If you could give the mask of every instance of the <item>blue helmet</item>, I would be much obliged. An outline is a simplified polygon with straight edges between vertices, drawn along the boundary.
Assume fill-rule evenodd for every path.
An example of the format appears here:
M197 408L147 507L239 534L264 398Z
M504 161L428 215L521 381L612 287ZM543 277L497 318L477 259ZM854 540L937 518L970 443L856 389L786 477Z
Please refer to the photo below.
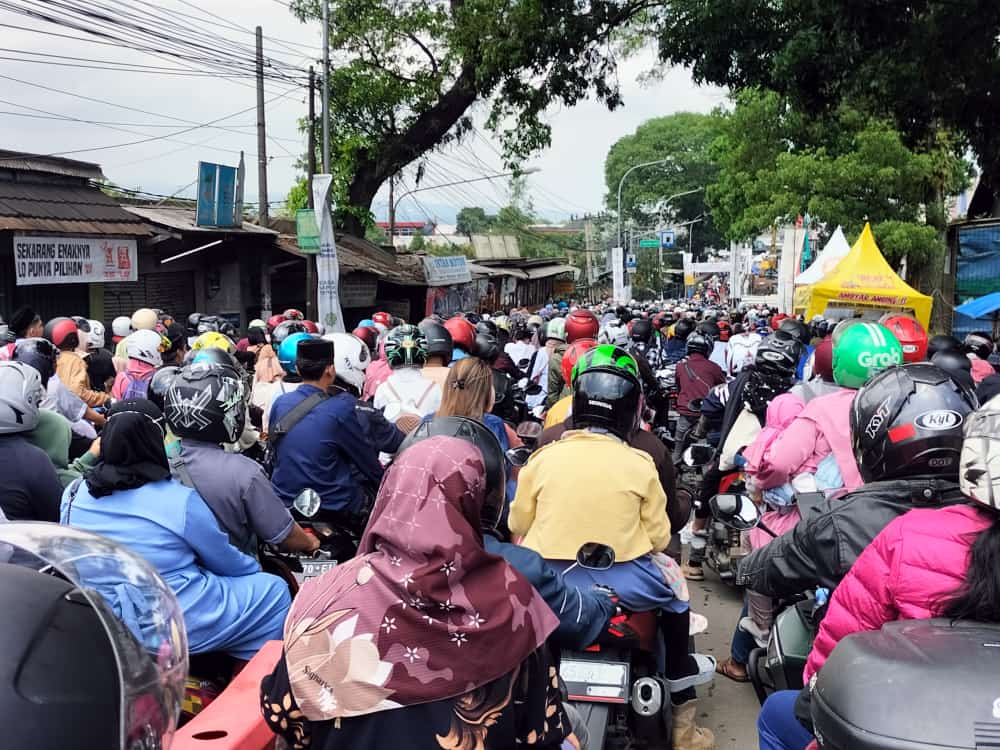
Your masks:
M308 333L294 333L283 340L279 346L278 353L278 359L281 366L289 375L297 375L296 362L298 344L303 340L312 338L312 335Z
M369 318L370 319L364 319L359 322L356 327L375 327L375 324L373 320Z

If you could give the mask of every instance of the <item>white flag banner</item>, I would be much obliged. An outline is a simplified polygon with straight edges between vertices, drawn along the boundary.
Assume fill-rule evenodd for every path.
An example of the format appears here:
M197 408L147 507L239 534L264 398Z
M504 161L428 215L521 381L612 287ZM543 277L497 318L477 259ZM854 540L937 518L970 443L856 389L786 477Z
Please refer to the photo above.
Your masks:
M345 332L339 293L339 269L331 207L329 203L329 193L333 177L328 174L317 174L313 176L312 187L316 218L319 230L319 252L316 257L318 286L317 290L319 322L323 324L328 332ZM312 262L311 257L307 257L307 262Z

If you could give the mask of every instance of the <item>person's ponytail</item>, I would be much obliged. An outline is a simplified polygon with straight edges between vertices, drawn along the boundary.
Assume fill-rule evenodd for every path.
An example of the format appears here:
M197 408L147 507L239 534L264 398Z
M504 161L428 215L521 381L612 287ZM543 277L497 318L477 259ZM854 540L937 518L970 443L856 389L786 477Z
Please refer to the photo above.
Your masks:
M942 615L954 619L962 619L983 622L1000 622L1000 517L996 517L993 524L979 533L970 550L969 563L964 582L951 597L945 600Z

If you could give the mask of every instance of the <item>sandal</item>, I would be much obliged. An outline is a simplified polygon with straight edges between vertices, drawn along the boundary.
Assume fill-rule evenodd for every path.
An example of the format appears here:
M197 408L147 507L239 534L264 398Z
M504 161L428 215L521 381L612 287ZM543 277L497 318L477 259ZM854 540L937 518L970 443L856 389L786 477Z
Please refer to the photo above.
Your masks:
M749 677L746 671L746 667L742 665L738 665L743 667L743 673L736 671L738 663L730 657L717 663L715 672L737 683L745 683L749 682Z

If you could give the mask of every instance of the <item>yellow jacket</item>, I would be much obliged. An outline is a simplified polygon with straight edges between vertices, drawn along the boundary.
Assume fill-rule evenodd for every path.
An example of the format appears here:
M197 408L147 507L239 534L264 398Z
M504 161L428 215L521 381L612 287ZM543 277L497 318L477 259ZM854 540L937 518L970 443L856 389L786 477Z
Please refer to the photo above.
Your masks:
M520 472L516 496L509 513L509 528L515 536L524 536L523 544L549 559L572 560L583 543L597 542L609 545L615 550L617 561L630 561L652 551L663 551L669 543L671 530L665 511L666 500L654 463L650 457L611 436L575 430L536 452Z
M564 422L569 415L572 407L573 396L569 395L562 398L553 405L547 412L544 422L544 428L546 429L550 427Z
M75 394L91 407L101 406L107 403L111 397L108 393L91 389L86 362L77 353L70 351L61 351L57 359L56 372L60 380L67 389Z

